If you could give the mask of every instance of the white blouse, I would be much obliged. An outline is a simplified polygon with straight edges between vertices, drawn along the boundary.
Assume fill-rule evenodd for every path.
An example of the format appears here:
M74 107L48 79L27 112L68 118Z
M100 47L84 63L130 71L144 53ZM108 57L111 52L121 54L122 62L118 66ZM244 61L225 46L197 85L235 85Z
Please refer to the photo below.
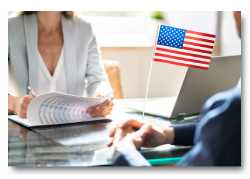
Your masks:
M36 92L36 93L41 94L50 92L54 91L63 93L67 93L67 86L66 75L64 59L64 47L63 47L55 70L53 75L52 77L46 66L39 52L38 57L39 64L38 75L38 89Z

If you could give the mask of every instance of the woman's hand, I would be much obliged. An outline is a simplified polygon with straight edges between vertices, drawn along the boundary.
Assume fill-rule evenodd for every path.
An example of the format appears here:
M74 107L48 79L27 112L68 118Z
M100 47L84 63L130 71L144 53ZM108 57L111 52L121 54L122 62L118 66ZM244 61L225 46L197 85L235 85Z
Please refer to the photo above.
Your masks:
M29 105L31 101L34 97L31 95L27 95L22 98L18 97L16 100L15 107L15 111L18 115L19 117L23 118L27 118L27 110Z
M113 109L114 104L113 103L113 97L109 97L104 103L91 107L88 108L86 112L90 114L92 118L93 117L102 117L110 115ZM96 95L96 98L103 97L102 95Z
M113 137L113 138L107 146L110 147L113 145L114 137L116 133L118 129L123 129L129 126L130 127L135 131L141 130L142 126L147 125L147 133L145 137L145 141L144 139L142 145L144 147L154 147L165 144L171 144L173 143L174 135L174 129L170 127L164 130L157 126L149 123L144 122L146 121L141 121L133 119L130 119L115 125L110 129L110 137Z

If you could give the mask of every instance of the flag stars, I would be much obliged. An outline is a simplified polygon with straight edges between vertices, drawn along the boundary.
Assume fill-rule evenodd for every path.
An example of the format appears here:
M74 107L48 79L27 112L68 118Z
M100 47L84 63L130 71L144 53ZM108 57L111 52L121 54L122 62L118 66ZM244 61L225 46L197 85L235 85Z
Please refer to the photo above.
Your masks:
M175 48L182 48L184 36L185 36L185 29L184 31L181 29L170 27L164 26L162 24L159 32L159 36L157 45L169 46Z

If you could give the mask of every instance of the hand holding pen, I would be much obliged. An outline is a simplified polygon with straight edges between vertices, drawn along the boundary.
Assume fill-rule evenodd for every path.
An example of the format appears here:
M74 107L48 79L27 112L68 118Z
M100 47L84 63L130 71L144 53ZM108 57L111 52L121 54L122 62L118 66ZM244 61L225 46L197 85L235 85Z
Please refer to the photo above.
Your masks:
M16 100L15 105L15 109L14 113L15 111L19 117L23 118L27 118L27 110L29 105L32 100L33 99L37 96L34 92L30 86L28 86L28 89L31 95L26 95L22 98L20 97L16 97L15 100Z

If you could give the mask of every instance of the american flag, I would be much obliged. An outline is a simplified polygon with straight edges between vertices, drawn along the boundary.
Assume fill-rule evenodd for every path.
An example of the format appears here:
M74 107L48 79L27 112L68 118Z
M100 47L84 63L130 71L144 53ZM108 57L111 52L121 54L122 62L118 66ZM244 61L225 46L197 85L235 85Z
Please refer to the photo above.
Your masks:
M163 25L160 25L158 37L157 42L155 49L154 60L155 61L190 67L208 70L215 39L216 35L192 31Z

